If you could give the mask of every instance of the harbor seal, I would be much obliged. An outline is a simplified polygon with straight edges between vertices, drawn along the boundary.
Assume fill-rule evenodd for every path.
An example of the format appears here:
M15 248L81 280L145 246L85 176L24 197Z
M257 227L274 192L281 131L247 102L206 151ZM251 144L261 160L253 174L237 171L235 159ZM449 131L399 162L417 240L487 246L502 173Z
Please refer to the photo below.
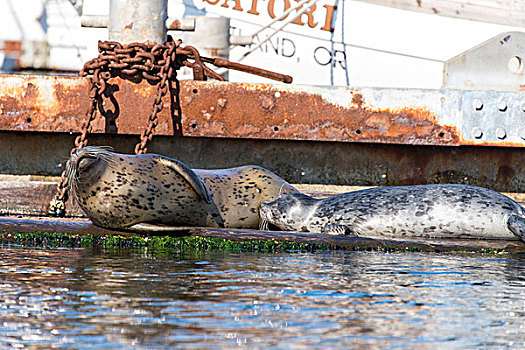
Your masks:
M476 186L445 184L435 185L380 187L345 193L322 199L316 199L304 194L284 194L276 200L263 203L260 208L261 228L266 230L269 223L283 230L333 234L347 234L365 237L386 237L393 238L414 237L437 238L475 238L480 239L525 240L525 209L513 200L497 192Z
M275 199L282 193L298 192L295 188L272 172L259 166L245 166L233 168L208 170L198 169L191 169L180 161L156 154L132 155L115 153L101 147L87 146L73 152L66 166L66 173L72 190L80 206L95 225L111 229L122 229L140 231L170 231L169 227L198 226L233 228L257 228L259 224L259 208L262 202Z

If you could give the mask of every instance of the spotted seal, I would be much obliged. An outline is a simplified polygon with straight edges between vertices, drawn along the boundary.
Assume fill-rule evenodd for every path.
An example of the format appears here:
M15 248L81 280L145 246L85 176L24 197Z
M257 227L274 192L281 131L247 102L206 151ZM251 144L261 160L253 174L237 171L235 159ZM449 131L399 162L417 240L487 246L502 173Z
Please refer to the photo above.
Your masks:
M276 200L263 203L260 209L261 229L267 229L269 223L283 230L335 234L348 234L367 237L380 237L399 238L406 237L469 238L515 240L525 240L525 209L513 200L497 192L476 186L445 184L435 185L380 187L345 193L322 199L316 199L300 193L284 194Z
M257 228L259 224L259 208L262 202L275 199L282 193L297 192L295 188L273 173L261 167L251 166L211 170L191 169L180 161L156 154L132 155L115 153L100 147L88 146L73 152L67 163L66 173L75 196L80 206L94 224L105 228L139 230L170 230L166 226L200 226L234 228Z

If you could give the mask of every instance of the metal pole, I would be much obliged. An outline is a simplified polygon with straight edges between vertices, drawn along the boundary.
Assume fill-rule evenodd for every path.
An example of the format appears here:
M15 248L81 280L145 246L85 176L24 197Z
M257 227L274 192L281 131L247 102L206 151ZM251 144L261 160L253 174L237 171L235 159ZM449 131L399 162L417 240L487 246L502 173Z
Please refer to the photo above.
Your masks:
M135 42L139 42L151 44L161 44L165 43L167 38L166 34L167 4L167 0L110 0L109 20L108 29L110 41L117 41L124 44Z

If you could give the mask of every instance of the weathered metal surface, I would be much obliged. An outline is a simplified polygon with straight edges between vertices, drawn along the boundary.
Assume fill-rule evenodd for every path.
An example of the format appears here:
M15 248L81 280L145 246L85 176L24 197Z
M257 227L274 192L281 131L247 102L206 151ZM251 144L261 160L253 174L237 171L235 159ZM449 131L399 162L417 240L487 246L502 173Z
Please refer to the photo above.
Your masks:
M461 131L465 142L473 145L480 144L496 144L502 146L525 146L525 93L516 91L514 92L507 92L498 94L493 91L465 91L462 98L463 108L461 127Z
M53 197L56 191L57 182L27 181L0 181L0 215L19 215L46 216L50 201ZM79 217L85 217L85 215L77 204L75 199L71 198L68 207L68 216Z
M389 240L344 236L335 236L320 234L312 234L295 232L265 231L230 229L219 229L200 227L181 227L170 232L155 233L151 231L151 235L192 236L226 239L236 241L259 240L271 240L283 242L314 243L335 246L339 248L352 249L358 248L365 249L390 249L394 248L401 249L414 248L424 251L478 251L488 249L493 250L495 249L513 253L520 253L525 251L525 244L520 241L450 239L414 239L410 241L404 240ZM17 233L52 232L87 235L119 235L130 236L134 233L107 230L94 226L90 221L78 219L74 220L66 219L26 218L0 217L0 234Z
M525 146L525 91L472 91L375 88L321 87L288 85L180 81L180 101L182 116L171 116L169 95L163 99L164 109L159 115L159 123L155 130L156 135L172 135L198 137L360 142L419 145L465 145L519 147ZM0 75L0 130L59 132L79 132L89 103L87 79L75 77ZM154 102L154 87L144 81L138 84L112 77L105 93L104 115L94 119L91 132L98 133L139 134L144 128Z
M165 23L167 18L167 0L150 0L146 1L126 0L110 0L108 30L109 40L116 41L125 44L135 42L154 44L162 44L166 42L166 36L167 32Z
M455 128L441 123L439 115L432 110L432 106L413 105L418 100L409 96L410 91L398 89L378 89L393 100L402 99L407 103L379 107L372 102L375 98L373 89L325 88L252 84L214 84L208 86L182 85L181 105L183 112L183 134L189 136L233 137L267 139L380 142L391 143L441 145L459 145L460 138ZM421 94L414 90L415 95Z
M166 28L167 30L188 31L195 31L195 18L176 18L168 17L165 22ZM109 16L107 15L83 15L80 17L81 25L82 27L95 28L108 28Z
M294 183L375 186L435 183L458 183L482 186L503 192L525 192L525 148L460 146L462 147L449 147L350 142L328 142L186 137L156 136L149 145L149 152L165 155L180 160L192 168L222 168L252 164L260 165L278 174L287 181ZM60 176L76 136L66 133L44 133L0 131L0 174ZM137 135L93 134L90 138L90 144L110 146L117 152L132 153L139 138Z
M518 91L525 89L525 33L521 32L507 32L498 35L479 45L464 52L459 55L448 60L444 64L444 68L443 87L455 89L500 90ZM524 10L525 5L521 5Z
M174 135L173 124L181 128L181 134L185 136L272 139L381 142L416 144L455 145L460 143L460 137L453 127L440 124L439 116L427 106L412 106L407 102L406 107L378 108L370 104L363 89L313 89L278 85L202 82L181 81L181 96L182 120L173 120L168 116L170 108L164 108L155 133L162 135ZM86 79L69 77L0 76L0 130L77 132L83 122L83 115L88 107L88 83ZM146 118L153 104L154 88L146 83L136 84L115 78L110 81L106 118L98 118L93 122L92 132L138 134L143 130ZM409 90L394 90L389 92L392 100L404 96L404 100L411 99ZM165 107L169 107L169 101L165 98ZM418 102L419 98L415 97L413 101Z
M195 31L196 25L196 20L197 19L188 17L180 18L176 18L168 17L166 21L166 27L168 30L187 31Z

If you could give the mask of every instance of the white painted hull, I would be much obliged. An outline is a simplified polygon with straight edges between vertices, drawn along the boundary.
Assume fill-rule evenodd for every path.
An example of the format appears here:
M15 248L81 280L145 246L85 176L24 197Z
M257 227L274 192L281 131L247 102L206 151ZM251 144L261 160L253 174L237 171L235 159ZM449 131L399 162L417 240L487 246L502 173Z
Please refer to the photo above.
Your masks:
M352 0L319 0L310 15L306 14L287 26L245 59L242 63L292 75L296 84L320 85L394 87L440 88L443 80L443 62L498 34L508 31L523 30L522 28L466 20L396 9ZM97 40L107 40L107 29L80 28L80 17L68 0L26 0L22 1L12 0L0 0L0 41L47 42L48 57L44 59L25 54L21 61L22 66L67 71L79 70L84 62L98 55ZM250 35L268 23L283 12L288 0L168 0L169 15L175 17L197 15L230 17L231 35ZM84 10L88 14L108 14L108 0L84 0ZM229 81L270 82L260 77L230 71ZM237 62L250 47L232 47L229 59ZM255 45L273 32L271 28L259 34L254 40ZM5 67L9 67L8 61L0 56ZM172 37L181 36L181 32L171 32ZM280 21L272 27L279 27ZM27 11L28 6L34 10Z

